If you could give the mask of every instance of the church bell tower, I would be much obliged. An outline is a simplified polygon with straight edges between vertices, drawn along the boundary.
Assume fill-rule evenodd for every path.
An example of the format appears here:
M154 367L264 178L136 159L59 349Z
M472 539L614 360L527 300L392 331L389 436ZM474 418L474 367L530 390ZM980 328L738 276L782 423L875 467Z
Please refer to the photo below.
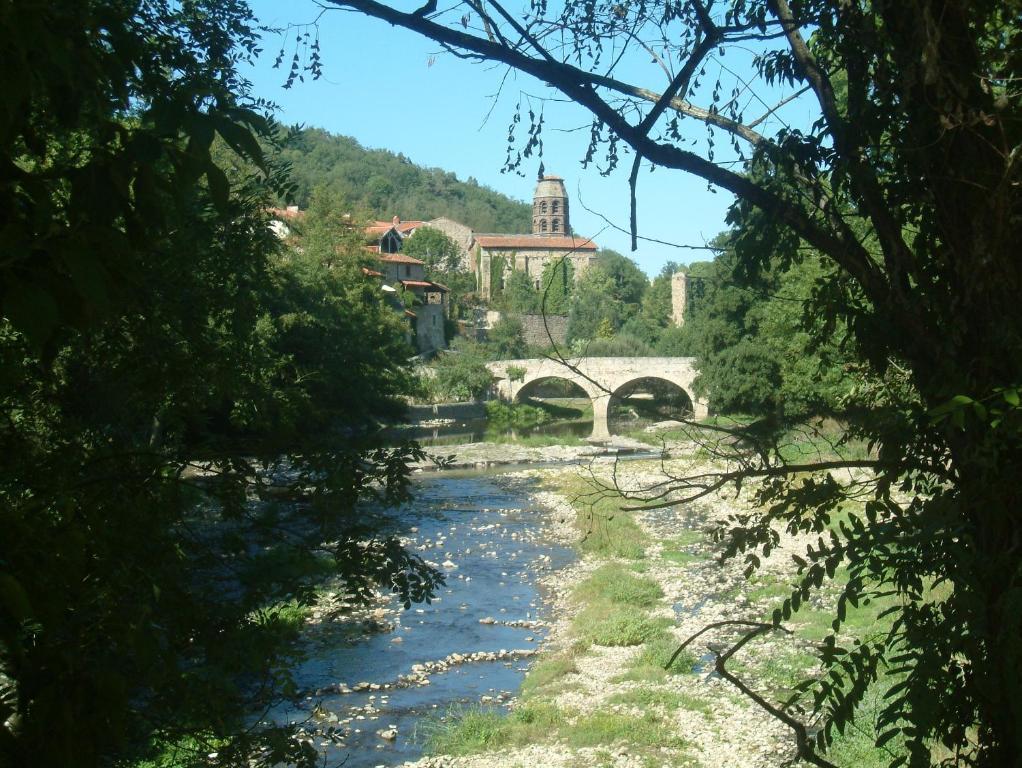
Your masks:
M534 195L532 225L532 231L533 235L552 236L561 236L570 235L571 231L569 221L568 199L562 177L544 174L539 180Z

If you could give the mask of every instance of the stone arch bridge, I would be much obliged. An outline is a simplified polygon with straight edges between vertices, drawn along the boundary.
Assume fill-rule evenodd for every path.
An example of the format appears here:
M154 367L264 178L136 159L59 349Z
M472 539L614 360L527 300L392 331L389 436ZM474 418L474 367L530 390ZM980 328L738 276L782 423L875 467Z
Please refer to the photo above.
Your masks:
M495 377L498 396L503 400L514 402L524 388L538 381L546 379L563 379L576 384L583 389L592 401L594 416L593 432L590 439L599 440L609 439L608 413L611 397L624 387L641 379L651 379L669 382L683 390L692 402L695 419L701 419L708 415L707 401L697 399L692 392L692 383L698 372L695 367L695 358L683 357L592 357L570 362L575 370L561 362L544 358L495 361L486 365ZM520 378L512 381L508 373L509 368L525 372Z

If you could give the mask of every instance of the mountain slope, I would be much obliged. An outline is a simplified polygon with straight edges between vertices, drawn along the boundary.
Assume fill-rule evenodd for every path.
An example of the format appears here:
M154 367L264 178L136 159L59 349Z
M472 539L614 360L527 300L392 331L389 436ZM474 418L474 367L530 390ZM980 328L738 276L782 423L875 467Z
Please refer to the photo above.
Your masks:
M313 189L322 185L338 194L350 211L385 220L396 214L403 219L430 219L445 215L481 232L527 232L531 230L531 206L511 199L471 179L461 182L454 174L435 168L422 168L402 155L383 150L365 149L354 139L313 128L305 130L282 154L292 163L294 180L297 185L297 204L306 209Z

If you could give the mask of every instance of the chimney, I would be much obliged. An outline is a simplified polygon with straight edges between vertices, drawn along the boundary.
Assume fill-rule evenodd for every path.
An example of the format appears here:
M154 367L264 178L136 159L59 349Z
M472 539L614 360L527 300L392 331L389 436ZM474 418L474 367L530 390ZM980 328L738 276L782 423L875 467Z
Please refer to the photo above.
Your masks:
M392 220L392 224L395 226L399 225L401 222L399 216L395 215Z

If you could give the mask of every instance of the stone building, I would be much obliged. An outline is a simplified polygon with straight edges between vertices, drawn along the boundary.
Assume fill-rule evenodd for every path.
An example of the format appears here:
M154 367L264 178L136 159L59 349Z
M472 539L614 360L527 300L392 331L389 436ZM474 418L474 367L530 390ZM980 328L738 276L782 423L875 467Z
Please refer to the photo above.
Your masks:
M533 203L532 234L474 234L470 267L476 274L479 295L485 299L491 298L502 289L507 278L515 271L526 273L538 290L543 271L547 265L565 258L571 262L576 281L595 260L598 246L588 238L573 235L570 227L569 200L561 177L547 175L539 179L535 190Z

